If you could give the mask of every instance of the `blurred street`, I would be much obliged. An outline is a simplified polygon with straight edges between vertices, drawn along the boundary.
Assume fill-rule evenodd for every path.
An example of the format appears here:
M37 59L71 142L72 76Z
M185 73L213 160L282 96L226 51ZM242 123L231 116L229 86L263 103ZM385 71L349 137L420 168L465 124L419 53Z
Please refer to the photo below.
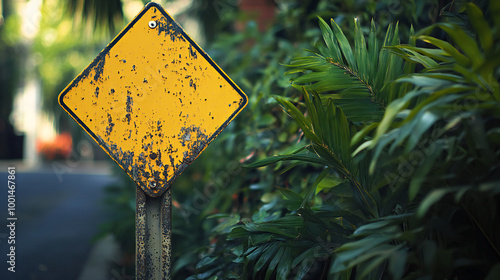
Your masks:
M1 262L0 279L38 279L78 279L83 270L92 249L95 245L90 239L99 232L98 225L106 220L103 209L103 188L117 180L112 176L108 164L100 164L85 166L79 166L71 168L61 163L61 165L49 165L33 170L23 170L21 166L16 168L16 205L15 214L17 218L16 227L16 256L15 273L9 272L6 265L8 249L7 238L8 234L7 221L7 188L3 188L0 197L0 207L2 215L2 226L0 232ZM1 164L0 178L4 178L4 186L7 182L7 168L6 164Z

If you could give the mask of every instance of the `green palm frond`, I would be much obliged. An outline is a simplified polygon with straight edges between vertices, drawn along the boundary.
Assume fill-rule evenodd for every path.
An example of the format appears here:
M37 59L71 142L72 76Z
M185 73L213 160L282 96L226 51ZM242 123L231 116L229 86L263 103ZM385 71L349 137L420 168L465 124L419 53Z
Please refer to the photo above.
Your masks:
M378 121L382 118L387 104L394 99L402 95L401 85L390 82L404 73L409 73L412 69L406 66L404 60L382 48L388 46L394 46L399 44L398 25L388 27L382 46L380 46L376 36L377 31L373 20L367 41L358 20L355 20L354 49L340 28L335 21L331 19L331 27L321 18L319 18L320 27L322 32L324 42L316 45L319 52L312 56L294 58L288 66L292 68L286 74L302 73L297 77L292 79L292 85L297 88L303 87L307 90L320 93L323 100L334 100L335 104L343 110L349 120L356 122Z
M335 250L336 256L330 267L330 276L335 279L334 277L342 272L351 271L356 268L356 279L364 279L374 275L383 275L385 271L379 270L386 261L389 265L388 271L391 275L393 279L401 279L404 272L408 254L406 244L418 230L410 233L403 234L400 225L405 222L410 216L402 214L384 218L378 221L372 222L358 228L351 237L361 239L344 244ZM342 278L346 280L351 278Z
M91 0L70 0L65 3L67 12L74 20L76 26L85 28L90 32L95 33L97 30L97 34L102 33L108 35L114 35L121 27L124 15L123 12L121 0L109 0L105 1Z
M382 151L385 147L389 147L389 152L393 152L398 147L404 144L404 153L407 154L415 149L426 133L437 123L450 120L456 120L455 125L441 126L441 135L454 128L462 119L467 119L471 113L465 105L469 103L483 104L476 109L485 111L500 107L500 93L498 80L493 76L500 65L498 57L500 51L493 48L493 30L487 23L482 14L474 4L467 4L468 12L472 25L477 33L477 40L466 33L456 25L442 23L436 24L419 32L416 38L434 46L436 48L419 48L407 45L402 45L387 47L391 52L409 61L416 62L424 66L425 70L421 73L409 75L397 79L398 84L411 83L415 88L403 97L396 100L388 106L380 125L376 126L376 131L373 139L366 142L356 150L354 155L367 148L374 149L374 154L370 170L374 172L376 164ZM428 35L435 28L440 28L452 38L455 45ZM359 140L368 133L368 129L361 132L355 138Z
M316 192L316 188L321 181L331 172L335 172L343 179L347 180L356 200L359 204L367 216L376 217L378 216L377 204L369 190L361 183L357 177L358 173L358 165L353 162L351 154L352 150L350 145L351 139L357 131L355 127L347 118L340 107L335 107L332 100L327 100L326 105L323 104L319 95L315 93L311 94L304 90L304 101L307 111L307 117L298 108L285 98L277 96L275 98L282 106L285 112L289 114L299 126L306 137L311 143L298 151L289 155L279 155L267 158L248 165L248 167L259 167L286 160L293 160L302 163L308 163L319 164L325 167L312 185L308 187L307 191L301 206L302 209L312 198Z
M338 244L348 242L348 236L353 233L352 223L338 218L346 215L354 221L363 219L354 214L339 210L321 210L316 212L306 209L299 210L300 215L293 214L263 222L251 222L235 226L229 235L229 240L243 238L247 239L238 261L243 262L249 269L253 270L253 279L290 279L286 277L294 276L294 279L309 279L315 273L312 261L321 258L325 260L328 259L334 248L326 246L327 240ZM299 194L287 189L281 189L286 197L299 203L302 199ZM255 277L260 272L260 278Z
M356 132L355 127L349 122L341 109L334 106L331 101L325 106L321 101L319 95L305 92L304 95L305 104L308 112L307 117L294 105L290 101L285 98L277 96L275 98L283 107L286 113L290 115L299 126L307 139L311 141L310 145L306 146L307 150L299 149L300 153L295 153L267 158L248 165L248 167L258 167L284 160L299 160L305 162L322 164L335 169L336 171L345 176L352 176L348 170L351 166L351 156L350 139Z

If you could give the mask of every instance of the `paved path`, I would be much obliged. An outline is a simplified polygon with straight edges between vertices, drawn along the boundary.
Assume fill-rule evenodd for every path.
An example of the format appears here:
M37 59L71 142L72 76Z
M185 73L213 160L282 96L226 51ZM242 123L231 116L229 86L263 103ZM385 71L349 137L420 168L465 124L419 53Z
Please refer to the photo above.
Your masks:
M44 168L36 170L18 170L16 176L16 215L18 219L16 223L16 273L7 271L7 222L7 177L6 168L1 168L0 173L0 224L0 279L38 280L77 279L84 267L94 244L90 240L98 231L98 225L106 219L103 209L103 188L117 180L102 169L98 172L87 169L76 169L60 174L52 168Z

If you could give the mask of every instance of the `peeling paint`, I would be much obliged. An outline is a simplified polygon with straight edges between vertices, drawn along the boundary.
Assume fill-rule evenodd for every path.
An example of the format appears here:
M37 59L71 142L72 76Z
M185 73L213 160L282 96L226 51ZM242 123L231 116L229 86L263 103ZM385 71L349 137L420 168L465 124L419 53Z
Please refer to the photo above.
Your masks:
M190 83L189 84L192 88L193 86L196 91L196 85L193 80L194 79L190 79Z
M104 55L100 55L98 56L99 60L97 64L94 68L95 73L94 76L94 81L98 81L99 80L104 68L106 56Z
M124 29L60 95L59 100L62 107L70 114L127 173L149 197L160 197L182 172L188 166L246 105L247 99L243 93L194 41L188 37L179 25L156 4L151 3ZM154 19L157 23L156 30L149 28L148 23ZM156 182L155 188L150 187L149 182Z
M114 125L112 117L108 112L108 126L106 128L106 136L109 136L112 132L113 128L115 124Z
M173 42L177 41L175 40L180 40L185 41L182 28L172 20L163 16L158 20L157 21L157 25L158 35L161 35L163 32L165 36L170 36L170 40Z
M189 52L191 57L195 59L197 58L197 54L195 50L194 51L192 45L190 45L189 48Z
M133 100L132 96L128 95L127 97L126 106L126 112L127 112L131 113L132 111Z

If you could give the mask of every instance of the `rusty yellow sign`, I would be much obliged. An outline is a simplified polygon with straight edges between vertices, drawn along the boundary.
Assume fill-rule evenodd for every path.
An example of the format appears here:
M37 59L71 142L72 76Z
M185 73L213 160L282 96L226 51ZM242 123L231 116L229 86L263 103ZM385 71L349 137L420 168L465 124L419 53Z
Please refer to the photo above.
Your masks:
M91 64L68 85L59 96L59 103L133 179L145 193L152 197L158 197L170 186L173 181L206 147L247 104L247 97L238 87L159 5L150 2L140 13L94 60Z

